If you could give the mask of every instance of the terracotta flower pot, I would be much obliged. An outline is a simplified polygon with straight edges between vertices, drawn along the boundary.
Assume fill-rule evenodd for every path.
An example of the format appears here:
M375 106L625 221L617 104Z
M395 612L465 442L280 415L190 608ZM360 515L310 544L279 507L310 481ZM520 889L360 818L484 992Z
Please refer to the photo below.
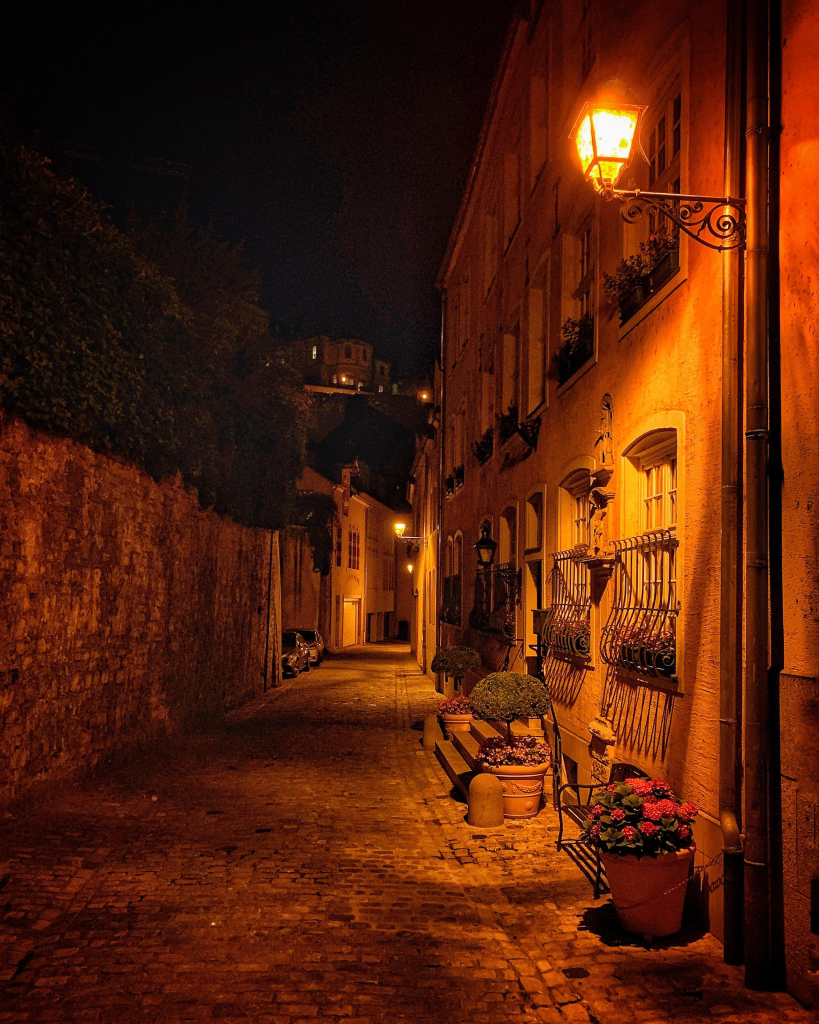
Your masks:
M658 937L671 935L681 930L686 884L695 850L693 842L689 848L653 857L630 855L623 856L601 851L601 856L615 908L622 924L628 931L647 936Z
M472 714L450 714L444 713L442 716L446 738L451 741L453 733L458 733L469 732L470 728L470 724L473 720Z
M488 766L484 764L482 770L495 776L501 782L503 789L504 816L510 818L528 818L536 816L539 810L545 774L549 766L548 764L520 766L514 765Z

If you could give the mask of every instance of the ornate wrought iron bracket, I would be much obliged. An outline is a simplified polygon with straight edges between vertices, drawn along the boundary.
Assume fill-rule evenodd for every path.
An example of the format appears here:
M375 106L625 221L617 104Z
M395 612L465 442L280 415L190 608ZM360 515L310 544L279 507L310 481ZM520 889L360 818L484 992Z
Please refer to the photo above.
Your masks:
M517 423L516 431L530 449L536 450L541 423L540 417Z
M623 204L620 214L627 223L634 223L647 213L656 214L670 221L691 238L716 251L725 251L745 247L746 223L745 200L728 197L718 197L649 192L639 190L618 190L609 188L602 191L603 198L608 201L615 199Z

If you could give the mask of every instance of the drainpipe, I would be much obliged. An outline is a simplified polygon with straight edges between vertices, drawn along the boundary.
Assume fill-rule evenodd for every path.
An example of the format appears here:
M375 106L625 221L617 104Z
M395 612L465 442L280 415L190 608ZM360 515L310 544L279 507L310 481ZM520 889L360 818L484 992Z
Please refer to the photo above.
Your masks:
M770 842L769 837L770 758L769 639L768 449L769 443L767 298L768 294L768 175L769 116L768 99L768 9L766 0L747 0L747 78L746 169L747 233L745 305L746 313L746 549L745 598L746 620L745 742L746 757L745 794L745 982L750 989L769 989L772 983Z
M439 467L438 512L436 547L436 604L434 610L436 629L436 652L441 649L441 621L438 612L442 604L442 576L440 566L442 546L441 542L444 501L444 489L446 434L446 393L447 375L445 361L445 348L444 343L446 322L447 292L443 289L441 303L442 314L441 320L440 358L441 362L441 407L439 423Z
M719 817L722 834L723 866L724 962L738 966L744 959L743 918L743 847L741 833L742 756L741 733L742 640L742 517L741 486L742 362L743 315L742 305L743 271L741 250L732 249L722 253L722 386L720 643L720 706ZM742 0L727 0L724 196L740 195L742 186L742 125L744 24Z

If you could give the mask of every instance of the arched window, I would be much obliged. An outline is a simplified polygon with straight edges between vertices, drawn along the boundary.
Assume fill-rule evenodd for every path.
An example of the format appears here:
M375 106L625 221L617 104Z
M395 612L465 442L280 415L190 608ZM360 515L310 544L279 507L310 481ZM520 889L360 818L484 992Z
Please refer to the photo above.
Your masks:
M513 506L509 506L502 512L499 524L499 545L498 554L500 564L517 563L517 509Z

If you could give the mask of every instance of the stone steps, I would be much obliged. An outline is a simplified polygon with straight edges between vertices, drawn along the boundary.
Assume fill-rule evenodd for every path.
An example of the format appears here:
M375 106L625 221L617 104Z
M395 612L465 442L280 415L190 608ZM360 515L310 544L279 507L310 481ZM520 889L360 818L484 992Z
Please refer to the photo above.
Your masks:
M453 733L453 741L437 740L435 747L436 757L455 787L466 799L470 781L480 771L477 761L477 757L481 744L490 738L505 734L505 724L492 724L478 720L472 720L469 732ZM512 726L513 736L538 735L522 723L514 722Z
M469 784L476 773L463 758L451 741L443 740L436 740L435 753L438 760L455 787L467 798Z

